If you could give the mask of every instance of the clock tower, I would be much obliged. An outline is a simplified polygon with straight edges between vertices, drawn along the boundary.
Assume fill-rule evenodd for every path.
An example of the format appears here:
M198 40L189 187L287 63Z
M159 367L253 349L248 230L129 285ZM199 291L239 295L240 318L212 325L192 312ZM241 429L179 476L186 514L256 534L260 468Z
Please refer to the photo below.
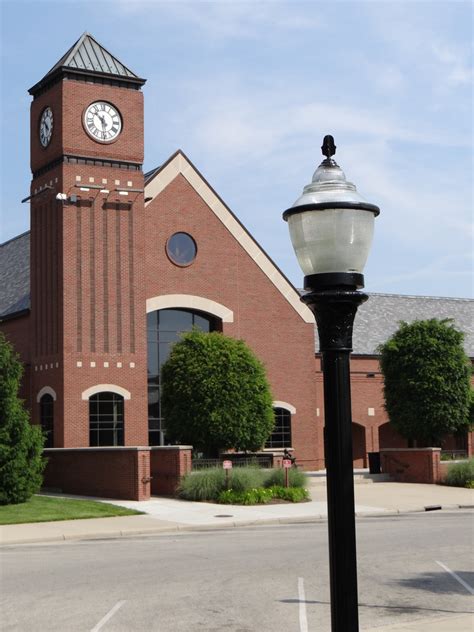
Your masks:
M49 388L55 397L54 447L85 447L98 444L91 439L91 394L113 393L122 398L122 433L114 434L113 445L146 445L148 441L147 410L144 272L144 181L142 169L144 149L143 98L141 88L145 82L110 53L88 33L84 33L71 48L29 92L33 98L31 106L31 320L33 393ZM110 403L112 432L118 419Z

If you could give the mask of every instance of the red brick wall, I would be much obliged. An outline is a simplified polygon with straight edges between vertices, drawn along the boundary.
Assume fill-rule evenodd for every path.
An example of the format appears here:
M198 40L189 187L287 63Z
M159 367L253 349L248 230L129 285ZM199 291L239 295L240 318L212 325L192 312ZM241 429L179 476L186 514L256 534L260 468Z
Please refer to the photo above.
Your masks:
M65 446L88 446L88 403L81 400L81 392L97 384L114 384L131 392L131 400L125 402L125 445L144 445L148 444L146 373L146 347L143 240L143 194L127 196L134 204L130 210L103 208L102 203L104 196L100 195L93 208L70 207L70 214L64 226L64 251L73 253L73 260L64 266L64 331L65 415L74 422L69 424L64 438ZM103 175L108 181L104 186L113 190L117 179L126 188L129 181L134 188L143 188L143 173L107 169L70 166L65 170L68 182L73 183L78 175L86 185L90 176L100 183ZM118 194L106 197L108 201L118 200Z
M420 483L427 483L431 484L438 483L441 479L440 456L441 448L430 448L410 449L386 449L381 451L381 459L382 471L392 476L393 479L399 482Z
M150 451L146 448L87 448L85 449L46 449L43 454L48 458L43 487L57 489L64 493L121 499L137 500L142 501L150 498Z
M167 446L163 447L152 447L150 454L151 493L155 495L174 495L182 477L187 473L191 471L192 457L192 448L189 446Z

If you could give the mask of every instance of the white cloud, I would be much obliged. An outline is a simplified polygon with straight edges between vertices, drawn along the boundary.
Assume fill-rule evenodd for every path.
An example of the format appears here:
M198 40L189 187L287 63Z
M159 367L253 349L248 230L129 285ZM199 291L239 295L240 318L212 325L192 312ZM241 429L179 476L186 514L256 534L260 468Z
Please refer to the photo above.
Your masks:
M472 63L470 59L470 51L465 51L462 47L449 44L445 42L433 42L431 49L435 59L440 65L438 71L446 77L446 81L452 84L461 84L470 85L473 78L473 72Z
M472 37L472 3L446 1L428 2L375 2L361 3L365 8L367 17L373 29L384 42L385 48L384 57L388 55L397 60L398 65L406 74L418 79L425 88L426 98L433 97L442 101L447 98L453 100L453 88L469 87L473 75L472 64L472 46L459 42L466 39L457 37L457 32L461 25L455 15L456 10L463 5L471 10L471 39ZM442 104L436 101L438 107Z
M473 271L473 258L471 253L458 254L434 257L424 264L420 265L420 262L405 272L394 274L387 274L384 271L383 276L375 270L370 283L376 292L378 287L380 292L388 285L395 285L406 286L407 282L414 283L427 282L443 282L446 286L446 282L451 279L462 280L465 284L465 293L472 289Z
M201 101L197 93L192 99L192 124L188 124L196 143L206 151L225 155L229 161L239 160L241 156L269 157L291 144L306 143L309 137L317 138L325 133L333 133L335 137L348 136L365 139L365 144L395 142L412 143L442 147L468 147L470 139L461 134L420 121L407 122L394 112L386 111L377 104L372 107L363 108L347 104L341 105L329 102L300 102L297 94L289 104L287 96L266 91L259 94L254 91L251 96L242 97L249 92L247 86L234 84L233 89L222 89L222 96L213 96L211 101L206 95ZM200 94L211 94L205 89Z
M171 0L167 1L153 0L116 0L113 5L126 14L146 14L147 21L153 21L154 18L166 16L192 25L208 37L219 39L231 38L254 39L261 39L275 30L286 31L306 31L310 29L319 29L323 22L321 18L310 15L303 3L274 2L270 0L256 2L252 0L215 0L210 2L206 0Z

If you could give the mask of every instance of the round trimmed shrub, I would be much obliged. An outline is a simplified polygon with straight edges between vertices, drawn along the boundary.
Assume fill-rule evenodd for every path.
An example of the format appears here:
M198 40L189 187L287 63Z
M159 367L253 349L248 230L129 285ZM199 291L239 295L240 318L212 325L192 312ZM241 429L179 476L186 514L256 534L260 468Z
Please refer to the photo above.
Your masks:
M217 332L204 333L196 329L183 335L182 339L173 346L170 356L162 368L162 395L161 400L167 435L173 441L190 444L197 450L214 457L222 450L233 448L246 451L254 451L261 448L271 433L274 426L274 418L271 393L263 365L243 341L234 339Z
M384 344L380 346L381 359L380 364L384 379L385 407L391 423L402 436L411 441L417 441L424 445L440 446L445 434L467 431L469 427L471 392L470 382L471 370L470 362L463 349L463 333L457 330L449 319L443 320L431 319L409 323L402 322L397 332Z

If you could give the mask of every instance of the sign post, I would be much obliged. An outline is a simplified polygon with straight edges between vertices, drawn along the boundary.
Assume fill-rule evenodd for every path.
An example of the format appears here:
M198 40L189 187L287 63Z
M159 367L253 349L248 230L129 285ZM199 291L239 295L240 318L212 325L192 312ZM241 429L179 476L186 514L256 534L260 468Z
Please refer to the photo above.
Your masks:
M290 459L284 459L283 462L283 467L285 471L285 487L288 488L289 486L289 468L291 468L292 463Z
M225 471L226 490L230 489L229 488L229 475L231 468L232 470L233 465L231 460L224 460L223 463L223 468Z

